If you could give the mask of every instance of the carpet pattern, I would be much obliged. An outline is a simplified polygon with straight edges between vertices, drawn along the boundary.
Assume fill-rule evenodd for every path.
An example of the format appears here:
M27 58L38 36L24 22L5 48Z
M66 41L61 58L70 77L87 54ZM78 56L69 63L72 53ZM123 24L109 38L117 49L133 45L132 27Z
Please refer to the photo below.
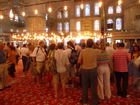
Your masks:
M11 86L13 87L9 88L8 88L2 91L0 91L0 105L83 105L80 103L81 95L81 88L67 88L66 91L67 94L64 98L61 93L59 93L59 97L54 99L53 90L52 88L48 88L47 81L46 81L42 84L41 85L37 84L34 83L32 77L30 73L26 76L24 76L21 70L22 68L23 67L19 66L18 65L16 75L16 79L10 81L12 82ZM112 86L112 96L110 102L108 103L105 101L104 101L99 105L140 105L140 92L129 89L129 93L130 97L126 98L123 98L116 96L115 91L116 93L116 89L115 86Z

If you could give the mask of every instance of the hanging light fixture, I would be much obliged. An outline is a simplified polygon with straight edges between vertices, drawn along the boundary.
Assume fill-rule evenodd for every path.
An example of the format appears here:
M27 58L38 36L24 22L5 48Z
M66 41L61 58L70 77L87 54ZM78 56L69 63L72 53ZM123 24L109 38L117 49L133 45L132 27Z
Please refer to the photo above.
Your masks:
M84 8L84 4L82 3L80 6L81 10L82 9Z
M84 5L83 0L81 0L80 8L83 9L84 9Z
M38 13L38 10L36 8L34 11L35 15L39 14Z
M65 12L68 8L67 6L64 6L64 7Z
M118 5L121 5L122 4L122 0L118 0Z
M99 4L99 7L102 7L103 2L102 4L101 0L98 4Z
M24 17L26 15L25 12L22 12L22 16Z
M0 15L0 20L4 19L4 16L2 15Z
M11 20L14 18L13 10L11 9L9 13L9 16Z
M49 14L50 13L52 12L52 8L50 6L48 9Z

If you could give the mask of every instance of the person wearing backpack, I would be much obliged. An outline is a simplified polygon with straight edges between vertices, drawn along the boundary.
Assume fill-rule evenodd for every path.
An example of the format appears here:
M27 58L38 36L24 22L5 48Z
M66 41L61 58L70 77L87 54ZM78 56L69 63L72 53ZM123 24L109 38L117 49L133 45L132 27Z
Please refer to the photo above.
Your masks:
M67 42L67 49L65 50L67 57L69 60L68 70L68 74L69 78L68 76L69 81L68 79L68 84L73 87L74 87L74 83L75 73L75 67L74 67L77 63L78 58L78 54L76 50L75 51L75 47L72 41L68 41L70 42Z
M40 41L38 46L36 47L31 55L32 58L33 56L33 63L35 67L36 65L36 73L37 71L36 80L40 83L44 82L42 80L42 76L43 72L45 69L44 70L45 66L45 62L47 57L44 47L45 44L44 41Z

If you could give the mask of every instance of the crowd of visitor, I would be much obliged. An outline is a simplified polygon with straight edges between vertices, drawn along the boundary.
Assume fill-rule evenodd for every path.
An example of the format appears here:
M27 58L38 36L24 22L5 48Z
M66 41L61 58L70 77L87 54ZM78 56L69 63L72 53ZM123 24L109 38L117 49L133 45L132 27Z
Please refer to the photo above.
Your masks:
M8 83L8 77L10 76L15 79L16 66L21 57L23 64L23 70L25 77L30 71L32 75L34 82L38 84L42 84L42 82L46 82L44 80L44 76L52 76L52 79L48 81L48 84L53 86L54 92L54 97L56 98L60 95L59 83L61 83L62 91L62 96L67 96L66 88L71 87L82 87L82 92L81 101L84 105L88 105L88 87L91 91L92 105L97 105L104 100L109 101L111 97L111 82L116 83L116 90L117 88L116 94L120 97L125 98L129 96L127 90L129 85L135 89L140 90L140 46L135 43L129 51L125 49L125 43L120 43L114 44L113 47L107 43L102 42L98 43L94 43L92 39L88 39L87 41L81 40L80 44L76 44L72 41L68 41L66 46L62 43L52 43L47 47L45 41L40 41L38 45L36 46L30 43L29 44L25 44L21 47L18 46L14 47L14 45L9 43L6 44L0 41L0 91L10 87L10 83ZM130 85L129 82L129 77L130 79Z

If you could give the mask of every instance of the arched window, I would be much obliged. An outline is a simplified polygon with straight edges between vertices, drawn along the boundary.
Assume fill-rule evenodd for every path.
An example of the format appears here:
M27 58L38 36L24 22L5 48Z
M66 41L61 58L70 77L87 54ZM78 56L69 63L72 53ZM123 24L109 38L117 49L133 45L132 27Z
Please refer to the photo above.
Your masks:
M99 31L100 29L100 21L99 20L95 20L94 23L94 29L95 31Z
M58 23L58 32L62 32L62 23Z
M76 31L81 31L81 23L82 22L78 21L76 23Z
M69 32L69 22L65 22L64 25L65 32Z
M122 12L122 8L121 5L117 5L116 8L116 13L121 13Z
M113 19L108 19L107 22L107 30L109 30L109 31L113 30Z
M100 14L100 10L99 3L95 3L94 8L94 15L99 15Z
M122 19L121 18L117 18L116 21L116 30L121 30L122 28Z
M84 16L90 16L90 4L85 4L84 12Z
M62 17L62 11L58 11L57 14L57 18L61 19Z
M108 14L113 14L114 13L113 6L109 6L108 9Z
M64 18L68 18L68 10L65 10L63 13Z
M81 12L80 9L80 5L76 5L76 12L75 10L76 14L76 17L80 17L81 13L79 12Z

